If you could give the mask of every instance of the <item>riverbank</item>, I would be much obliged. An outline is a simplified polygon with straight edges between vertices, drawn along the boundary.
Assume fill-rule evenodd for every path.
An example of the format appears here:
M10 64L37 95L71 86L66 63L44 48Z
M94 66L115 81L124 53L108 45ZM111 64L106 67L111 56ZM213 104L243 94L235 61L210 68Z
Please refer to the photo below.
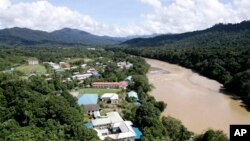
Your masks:
M250 113L246 109L241 106L241 100L233 100L231 97L220 92L222 85L216 81L209 79L191 71L191 70L179 66L156 60L150 59L146 59L147 63L151 65L151 69L147 75L150 81L155 87L151 93L156 99L166 102L168 105L164 112L161 114L166 116L169 115L174 117L180 119L187 128L192 131L196 133L200 133L204 131L209 128L221 130L228 134L229 132L229 124L245 124L250 123Z

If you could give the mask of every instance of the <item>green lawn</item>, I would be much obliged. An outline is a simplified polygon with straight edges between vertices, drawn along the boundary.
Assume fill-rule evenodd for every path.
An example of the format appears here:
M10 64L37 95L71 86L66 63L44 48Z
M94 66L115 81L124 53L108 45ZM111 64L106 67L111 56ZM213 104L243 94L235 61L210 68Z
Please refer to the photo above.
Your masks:
M84 60L87 64L87 62L92 62L94 60L90 58L84 58Z
M119 89L103 89L89 88L83 88L85 89L80 89L79 92L82 93L95 93L99 94L108 93L119 93L122 91Z
M27 74L31 73L42 74L46 73L46 69L43 65L37 64L39 65L23 65L16 67L16 70L24 73Z
M73 58L67 61L69 63L73 63L79 61L84 60L85 63L93 61L93 59L89 58Z

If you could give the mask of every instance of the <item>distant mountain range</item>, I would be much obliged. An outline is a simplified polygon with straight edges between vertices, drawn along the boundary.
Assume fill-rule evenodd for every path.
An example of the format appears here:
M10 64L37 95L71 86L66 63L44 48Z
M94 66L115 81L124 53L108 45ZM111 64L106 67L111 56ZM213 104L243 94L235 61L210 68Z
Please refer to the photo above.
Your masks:
M95 45L116 44L118 44L126 40L130 39L132 38L123 38L104 36L99 36L83 31L75 29L67 28L62 29L51 32L40 31L38 30L32 30L27 28L23 28L16 27L12 28L4 29L0 30L0 43L9 44L21 44L26 45L47 44L76 44Z
M243 22L235 24L217 24L210 28L204 30L189 32L178 34L169 34L161 35L150 38L137 38L125 41L122 44L130 46L134 46L138 47L143 46L156 46L177 47L222 47L220 46L227 47L250 46L250 21L243 21Z
M21 28L17 27L5 29L0 30L0 44L17 45L30 45L49 44L72 45L106 45L119 44L138 47L143 46L155 46L178 47L211 47L226 46L224 47L250 46L250 21L244 21L237 24L217 24L210 28L203 30L183 33L177 34L170 34L156 35L158 34L139 36L118 37L100 36L96 35L83 31L69 28L65 28L51 32L40 31L38 30L33 30L26 28Z

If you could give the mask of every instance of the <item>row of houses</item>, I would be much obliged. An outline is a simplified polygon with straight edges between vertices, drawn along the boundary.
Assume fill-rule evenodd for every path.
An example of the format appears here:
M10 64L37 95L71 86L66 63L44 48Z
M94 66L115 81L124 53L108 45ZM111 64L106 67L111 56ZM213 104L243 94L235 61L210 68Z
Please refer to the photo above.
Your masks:
M81 81L91 77L92 76L96 76L94 77L100 76L100 75L97 70L93 69L95 68L92 68L88 69L86 73L74 72L72 76L67 78L64 80L62 81L65 82L73 80L77 80L78 82L82 82Z
M57 63L51 62L43 62L43 64L47 64L52 67L53 70L58 71L69 70L73 70L78 68L78 66L70 66L70 64L66 62L61 62ZM85 68L87 64L82 64L81 67L84 68Z

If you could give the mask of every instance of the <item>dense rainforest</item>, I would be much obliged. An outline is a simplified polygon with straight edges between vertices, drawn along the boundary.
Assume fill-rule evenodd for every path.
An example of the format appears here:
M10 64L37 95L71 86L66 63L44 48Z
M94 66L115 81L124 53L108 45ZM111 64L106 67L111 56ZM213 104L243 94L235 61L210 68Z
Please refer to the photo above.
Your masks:
M157 46L170 47L250 47L250 21L242 21L244 22L233 24L217 24L210 28L204 30L188 32L184 33L176 34L165 34L161 35L151 38L137 38L125 41L121 44L125 45L137 47L153 47Z
M30 140L92 140L98 140L96 133L92 130L86 128L82 125L83 121L83 110L76 104L75 99L65 90L58 96L55 91L61 87L57 80L48 83L46 80L39 77L32 77L31 79L27 80L20 79L18 74L13 74L0 74L0 97L1 101L0 110L1 117L0 118L0 140L6 140L13 141L17 140L21 141Z
M126 53L146 57L166 61L171 63L178 64L185 67L190 68L199 73L203 75L216 80L223 84L225 89L222 88L222 91L225 90L228 92L231 92L243 99L248 106L250 105L250 49L247 47L239 47L231 48L227 47L223 48L224 47L212 48L169 48L165 47L131 48L113 48L110 50L117 51L122 51Z

